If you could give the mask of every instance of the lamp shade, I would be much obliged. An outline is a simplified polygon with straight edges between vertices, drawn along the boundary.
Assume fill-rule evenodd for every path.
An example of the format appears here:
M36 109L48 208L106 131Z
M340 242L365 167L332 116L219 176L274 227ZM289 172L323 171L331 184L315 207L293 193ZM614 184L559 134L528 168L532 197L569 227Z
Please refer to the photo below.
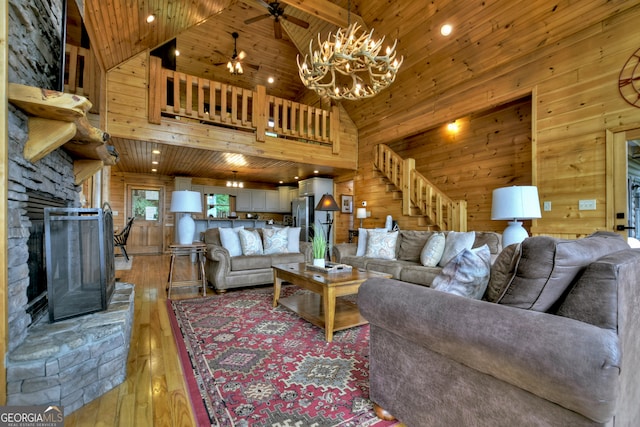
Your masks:
M361 219L365 219L367 216L366 208L357 208L356 213L356 218Z
M317 205L315 209L318 211L339 211L340 208L331 194L325 193L320 200Z
M537 187L533 186L512 186L495 189L493 192L492 205L492 220L520 220L525 219L540 218L541 214L539 201Z
M184 190L172 192L171 212L196 213L202 213L202 202L201 193L199 192Z

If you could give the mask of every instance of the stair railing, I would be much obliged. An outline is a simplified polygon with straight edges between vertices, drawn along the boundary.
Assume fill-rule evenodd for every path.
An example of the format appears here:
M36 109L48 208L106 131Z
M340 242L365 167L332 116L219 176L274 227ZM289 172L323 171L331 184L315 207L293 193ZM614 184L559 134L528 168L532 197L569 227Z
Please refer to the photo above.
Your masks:
M401 190L402 194L403 215L410 216L423 216L428 217L432 224L443 230L467 231L467 205L465 200L453 200L415 169L415 160L411 158L403 159L385 144L380 144L375 147L374 158L374 165L394 186Z

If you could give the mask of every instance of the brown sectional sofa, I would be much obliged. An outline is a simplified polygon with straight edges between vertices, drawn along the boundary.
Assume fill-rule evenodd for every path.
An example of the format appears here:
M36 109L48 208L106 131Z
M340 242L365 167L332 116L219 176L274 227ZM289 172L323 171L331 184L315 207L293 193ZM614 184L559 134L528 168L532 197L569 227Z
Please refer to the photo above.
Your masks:
M205 263L205 273L208 283L217 291L223 291L227 289L273 283L273 274L271 266L275 264L311 262L312 256L310 242L300 242L300 252L263 255L249 255L231 256L228 250L223 247L220 238L219 228L210 228L204 232L203 238L207 248Z
M433 280L441 271L443 267L425 267L420 262L420 252L429 238L434 232L432 231L400 230L396 246L396 260L389 260L356 256L357 250L357 244L353 243L338 244L334 245L333 252L336 262L351 265L352 267L391 274L394 279L422 285L429 286ZM483 231L476 231L475 236L474 248L488 244L493 261L502 249L500 233ZM445 235L449 232L444 231Z
M393 279L370 279L359 288L358 305L362 314L370 323L370 399L408 426L601 426L640 426L640 333L640 249L630 249L624 239L613 233L597 233L592 236L577 240L561 240L543 236L528 238L513 253L515 262L505 276L496 302L467 298ZM498 259L493 266L509 265Z

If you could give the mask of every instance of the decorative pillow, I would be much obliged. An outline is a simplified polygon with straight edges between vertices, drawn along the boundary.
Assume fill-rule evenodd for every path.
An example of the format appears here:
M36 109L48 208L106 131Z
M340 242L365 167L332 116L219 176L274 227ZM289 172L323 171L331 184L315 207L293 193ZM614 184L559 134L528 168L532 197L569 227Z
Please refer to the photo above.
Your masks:
M288 253L288 236L289 232L288 228L279 229L271 228L265 228L263 231L263 254L269 254Z
M245 228L243 226L232 228L219 228L220 240L223 247L228 250L230 256L239 256L243 254L242 249L240 241L239 231Z
M514 243L503 249L496 258L491 268L489 284L488 284L486 292L485 299L490 302L496 302L501 297L514 274L516 269L517 263L520 257L520 243Z
M490 276L491 254L488 246L486 244L476 249L464 249L448 263L443 268L440 274L434 278L431 287L437 290L476 299L481 299L485 292Z
M436 267L442 257L444 251L446 239L444 233L438 232L430 236L423 248L420 254L420 261L423 266L432 267Z
M545 236L536 236L525 239L521 244L521 254L514 275L509 282L506 289L496 303L542 312L546 312L558 301L580 273L590 264L603 256L616 251L629 248L625 238L616 233L600 231L584 238L574 240L568 239L558 239Z
M365 257L390 260L396 260L396 246L398 234L398 231L392 232L387 232L385 228L384 231L377 231L373 230L368 232L367 243Z
M368 231L387 231L386 228L367 229L363 228L358 228L358 242L356 256L365 256L367 244L367 239Z
M461 232L449 231L446 236L444 251L438 265L443 267L458 254L465 249L471 249L475 240L475 231L467 232Z
M288 249L287 247L289 253L299 253L300 251L299 245L301 228L299 227L285 227L288 231ZM272 227L276 229L280 229L280 227Z
M420 262L421 252L425 246L428 240L434 233L430 231L406 230L400 230L399 238L399 247L397 253L397 259L412 262Z
M243 229L239 231L239 236L243 255L259 255L263 254L263 249L262 240L257 230L247 230Z

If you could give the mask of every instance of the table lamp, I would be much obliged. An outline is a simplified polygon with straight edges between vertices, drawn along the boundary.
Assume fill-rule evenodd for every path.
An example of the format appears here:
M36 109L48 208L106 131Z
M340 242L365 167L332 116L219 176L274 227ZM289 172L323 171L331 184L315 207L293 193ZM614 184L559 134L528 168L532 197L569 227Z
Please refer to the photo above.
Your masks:
M171 212L184 213L178 222L178 243L184 245L193 243L195 230L195 223L190 213L195 213L202 212L202 200L200 192L181 190L183 191L172 191Z
M360 219L360 228L363 228L363 218L364 220L367 216L366 208L362 207L364 208L357 208L356 213L356 218L359 219Z
M492 220L509 220L507 228L503 231L502 242L503 248L515 243L519 243L528 237L528 233L522 226L520 220L537 218L541 217L537 187L533 186L513 186L495 189L493 192L492 205Z
M315 210L320 211L327 211L326 224L328 225L327 232L327 237L326 239L328 243L327 248L328 253L330 254L330 250L331 244L330 236L332 223L333 221L330 215L330 211L339 211L340 208L335 200L331 194L325 193L320 200L316 206Z

